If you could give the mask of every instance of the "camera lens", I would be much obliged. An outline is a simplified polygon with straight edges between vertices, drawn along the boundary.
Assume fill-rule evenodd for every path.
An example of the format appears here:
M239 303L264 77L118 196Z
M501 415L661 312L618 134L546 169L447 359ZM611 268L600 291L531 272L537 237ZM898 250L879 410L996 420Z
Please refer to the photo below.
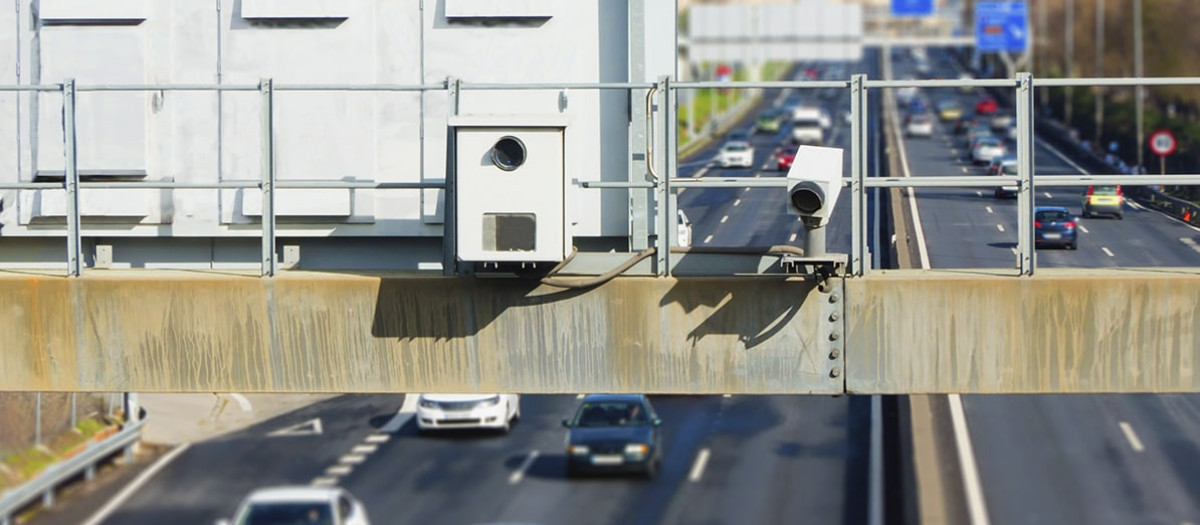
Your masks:
M525 162L526 156L526 150L524 145L518 138L510 136L504 136L492 148L491 158L494 165L498 168L505 171L512 171L517 169Z

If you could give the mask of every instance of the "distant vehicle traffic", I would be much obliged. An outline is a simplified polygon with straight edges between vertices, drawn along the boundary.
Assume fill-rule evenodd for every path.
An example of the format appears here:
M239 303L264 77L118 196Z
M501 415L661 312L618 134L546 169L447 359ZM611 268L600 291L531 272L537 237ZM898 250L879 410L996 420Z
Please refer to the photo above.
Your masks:
M976 164L985 164L990 162L992 158L998 155L1004 155L1006 152L1006 148L1001 140L993 136L981 136L972 143L971 152L971 160Z
M944 99L937 102L937 111L939 118L943 121L953 121L962 117L963 113L962 107L956 100L950 99Z
M994 191L994 197L1000 199L1008 197L1015 197L1019 189L1016 184L1008 184L997 187ZM1012 162L1002 164L999 171L996 175L1000 175L1013 176L1018 175L1018 168L1015 160Z
M253 492L239 505L232 522L228 520L218 520L219 525L370 525L366 511L362 504L344 489L301 486L283 486L259 489Z
M563 420L563 426L568 429L566 441L567 454L566 473L570 478L586 471L640 472L647 477L653 477L657 473L663 457L660 428L662 424L648 399L642 395L620 394L594 394L584 398L572 418Z
M786 171L790 170L796 155L796 150L792 149L790 150L785 148L779 150L776 155L777 165L777 169L780 171Z
M792 138L802 144L821 145L824 141L824 132L831 124L829 117L824 111L819 108L810 106L797 106L792 112L793 127L792 132Z
M754 149L749 142L743 141L731 141L724 144L719 151L717 160L719 165L723 168L738 167L749 168L753 167L754 159Z
M1083 202L1083 217L1090 218L1101 214L1110 215L1118 219L1123 219L1123 209L1124 199L1122 190L1120 186L1089 186Z
M926 114L918 114L910 117L906 126L906 135L912 137L932 137L934 125L932 118Z
M998 105L995 99L989 96L984 96L979 99L976 104L975 111L976 115L992 115L998 111Z
M417 418L418 430L423 431L475 428L480 429L492 429L508 432L512 423L520 418L520 402L519 395L513 394L421 394L418 401Z
M1065 207L1051 206L1040 206L1035 208L1034 217L1035 241L1035 247L1052 246L1061 246L1071 250L1077 249L1077 234L1076 221Z
M688 217L683 210L677 210L677 245L679 246L686 247L691 246L692 238L692 224Z
M755 130L758 133L779 133L787 116L779 109L769 109L760 113L756 119Z
M1017 156L1007 153L1003 155L994 156L988 166L988 175L1000 175L1002 170L1005 165L1011 165L1015 166L1017 162Z

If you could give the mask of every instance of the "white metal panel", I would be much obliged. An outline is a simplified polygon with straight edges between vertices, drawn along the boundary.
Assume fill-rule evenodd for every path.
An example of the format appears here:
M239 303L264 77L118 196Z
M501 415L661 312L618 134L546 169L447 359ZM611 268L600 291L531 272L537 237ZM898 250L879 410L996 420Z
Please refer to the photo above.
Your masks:
M140 26L58 26L44 27L41 32L41 77L45 83L59 82L74 77L78 83L141 84L146 82L145 60L146 50L144 29ZM143 92L80 92L77 96L77 157L79 170L146 170L146 124L149 95ZM64 170L61 97L56 94L42 94L39 107L39 136L37 170Z
M251 19L295 19L348 18L349 12L346 0L241 0L241 17Z
M147 16L146 0L40 0L38 7L39 18L46 22L131 21L145 20Z
M491 0L443 0L445 5L445 16L449 18L494 17L527 17L548 18L554 15L560 4L569 2L573 3L578 0L507 0L503 1Z
M87 217L100 217L125 219L144 218L154 214L153 206L158 200L158 190L142 189L117 189L97 188L80 191L80 215ZM66 192L62 190L26 190L21 192L22 201L21 212L22 223L28 224L39 219L54 218L63 219L66 215Z
M275 212L277 216L348 217L352 214L351 189L308 189L292 188L290 189L277 189L275 199ZM242 214L248 216L262 216L262 192L256 189L246 189L241 191Z
M479 128L461 127L455 129L457 251L460 260L481 262L504 261L560 261L566 256L564 198L564 134L562 128ZM532 214L535 221L533 249L529 251L499 251L487 249L485 245L485 217L492 214ZM523 165L512 171L503 170L493 164L489 157L494 145L505 136L515 137L523 143L527 154Z

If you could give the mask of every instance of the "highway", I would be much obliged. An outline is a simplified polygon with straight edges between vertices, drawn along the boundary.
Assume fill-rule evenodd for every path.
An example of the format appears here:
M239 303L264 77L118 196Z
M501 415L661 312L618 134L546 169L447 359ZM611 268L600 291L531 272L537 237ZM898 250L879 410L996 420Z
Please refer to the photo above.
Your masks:
M1200 508L1194 495L1200 494L1200 395L1044 395L1040 396L963 396L962 401L979 470L976 482L981 487L987 515L992 523L1056 524L1200 523ZM918 189L915 193L929 261L933 268L1015 268L1016 200L996 200L989 191L970 189ZM1196 266L1200 256L1191 246L1200 236L1196 229L1129 201L1124 220L1105 218L1081 219L1079 250L1038 249L1038 265L1045 267L1147 267ZM986 170L963 161L964 148L945 124L938 124L932 139L906 139L907 157L913 176L983 174ZM1081 174L1075 163L1038 139L1035 152L1035 174ZM1036 187L1036 205L1064 205L1080 216L1084 188ZM955 79L959 72L947 54L931 54L937 74ZM975 95L946 89L926 95L960 98L966 107L974 107Z
M100 524L210 523L230 515L241 498L257 487L331 479L363 500L374 524L443 523L635 524L868 523L871 398L802 396L651 396L665 426L663 470L652 480L620 476L566 479L561 421L580 403L575 395L523 395L521 420L508 435L474 432L418 436L411 415L412 399L397 395L341 396L185 450ZM1200 523L1196 494L1200 494L1200 395L1114 395L1110 396L966 396L962 398L977 475L944 480L947 484L976 486L982 494L980 513L993 523ZM920 189L916 191L923 247L933 268L1015 267L1016 200L996 200L989 192L972 189ZM1200 231L1130 203L1123 220L1083 219L1078 251L1038 250L1040 266L1194 266L1200 257L1193 247ZM777 189L692 189L680 193L678 204L693 221L693 246L803 245L803 228L784 214L784 193ZM905 156L913 176L982 174L984 169L965 162L962 141L939 122L931 139L906 139ZM755 169L722 169L711 164L717 141L680 163L680 177L780 177L771 155L787 132L786 126L778 135L750 135L756 148ZM1035 160L1038 174L1078 173L1073 163L1039 140ZM1078 212L1083 188L1038 188L1038 203L1064 205ZM843 212L829 225L828 251L846 253L850 244L849 218ZM765 90L765 103L788 106L818 93ZM849 148L848 126L836 110L830 145ZM957 78L957 68L945 54L933 53L938 75ZM972 106L975 95L948 89L925 95L956 97ZM847 66L847 73L866 72L877 78L875 64ZM849 108L848 94L824 102L831 108ZM749 132L755 110L733 129ZM843 192L839 210L849 211L848 193ZM295 425L300 430L284 436L271 435ZM879 138L879 122L873 122L872 141ZM319 418L321 432L306 431ZM874 224L873 204L867 221Z

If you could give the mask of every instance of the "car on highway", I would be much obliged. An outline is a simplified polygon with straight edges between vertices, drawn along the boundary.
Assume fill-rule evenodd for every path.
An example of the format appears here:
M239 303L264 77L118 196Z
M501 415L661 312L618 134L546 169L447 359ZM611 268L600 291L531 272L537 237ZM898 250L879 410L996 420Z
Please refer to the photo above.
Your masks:
M786 171L790 170L795 158L797 151L795 148L789 149L785 148L781 148L776 154L777 169L780 171Z
M987 172L988 175L1000 175L1004 166L1010 164L1016 166L1017 158L1014 154L995 155L988 165Z
M1100 214L1110 215L1118 219L1123 219L1123 212L1124 198L1121 186L1089 186L1082 205L1083 217L1088 218L1094 217Z
M677 210L677 246L686 247L691 246L692 238L692 224L690 220L683 210Z
M970 153L972 162L976 164L983 164L990 163L993 157L1006 154L1006 149L1004 144L999 138L992 136L981 136L975 140L972 144Z
M906 125L905 130L906 135L910 137L932 137L934 125L932 118L927 114L911 115Z
M520 399L518 394L421 394L418 399L418 404L416 417L419 431L424 432L436 430L463 429L491 429L508 432L512 423L520 419Z
M990 122L992 129L998 133L1007 131L1011 127L1015 126L1015 117L1013 114L1001 113L996 113L991 118Z
M786 115L779 109L769 109L761 112L756 119L755 128L755 133L778 133L781 129L785 120Z
M255 490L240 504L232 520L218 520L217 525L371 525L364 506L347 491L337 487L280 486Z
M992 115L998 111L998 105L995 99L989 96L985 96L978 99L975 108L975 113L978 115Z
M754 149L749 142L743 141L729 141L724 144L718 152L717 161L721 168L739 167L748 168L753 167L754 159Z
M1034 210L1035 247L1054 246L1061 246L1071 250L1077 249L1077 226L1076 221L1067 208L1059 206L1039 206Z
M569 478L586 471L603 472L638 472L648 477L654 477L660 467L663 455L661 429L663 423L646 396L634 394L592 394L584 398L571 418L563 420L563 426L568 429L566 440L566 473Z
M943 99L938 101L936 107L939 118L943 121L949 122L960 118L963 114L963 110L958 101L951 99Z
M994 188L994 198L1000 199L1017 196L1018 187L1015 183L1011 183ZM1014 176L1018 174L1018 168L1015 160L1011 162L1002 164L999 171L996 175Z

